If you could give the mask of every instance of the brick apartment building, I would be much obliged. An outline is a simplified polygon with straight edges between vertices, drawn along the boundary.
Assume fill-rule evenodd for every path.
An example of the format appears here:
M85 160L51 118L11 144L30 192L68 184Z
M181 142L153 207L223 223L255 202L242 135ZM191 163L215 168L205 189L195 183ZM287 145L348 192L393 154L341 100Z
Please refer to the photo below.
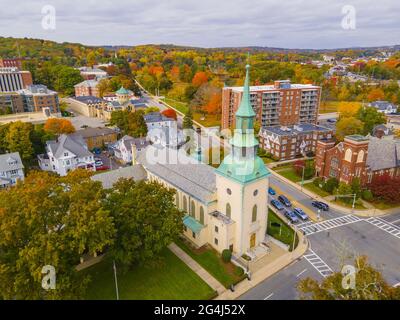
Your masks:
M333 177L339 180L339 182L351 183L355 177L359 178L363 185L369 183L375 175L381 175L388 174L391 176L400 176L400 139L396 138L391 132L382 126L378 126L374 131L372 136L351 135L345 137L344 141L336 145L334 141L330 140L326 140L318 141L316 155L316 175L325 179Z
M262 127L281 126L289 126L308 123L316 124L320 105L321 87L307 84L291 84L289 80L283 80L279 81L275 81L274 85L250 86L250 94L251 104L256 114L257 121L260 121ZM232 127L235 122L235 113L241 101L243 91L243 87L224 87L222 94L222 129L228 128Z
M25 89L19 90L15 92L5 93L0 93L0 113L7 113L40 112L45 108L49 108L51 113L56 113L60 111L59 106L59 101L57 92L47 89L47 87L43 85L30 85Z
M22 70L22 63L23 59L21 58L0 58L0 68L17 68L20 70Z
M85 129L79 130L72 134L72 136L78 136L78 135L82 137L86 143L89 150L96 148L101 148L108 145L117 142L117 132L109 128L87 128Z
M286 160L293 159L300 156L304 156L311 152L315 154L317 146L317 142L322 139L331 139L333 136L333 131L332 129L312 124L299 124L290 127L286 126L278 127L280 126L261 128L259 135L260 147L270 153L279 160Z
M75 90L75 96L78 97L85 96L100 97L99 91L96 86L100 83L96 80L86 80L74 86Z
M0 68L0 92L13 92L24 89L33 84L31 72L27 71L22 71L15 67L7 67L5 68Z

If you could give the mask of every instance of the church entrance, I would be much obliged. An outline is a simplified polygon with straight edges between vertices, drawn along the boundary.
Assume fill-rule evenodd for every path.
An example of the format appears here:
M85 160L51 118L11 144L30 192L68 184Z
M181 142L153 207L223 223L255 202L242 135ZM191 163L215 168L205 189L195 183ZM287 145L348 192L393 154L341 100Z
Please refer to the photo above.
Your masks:
M250 248L251 248L255 247L256 243L256 233L252 233L254 234L251 234L250 241Z

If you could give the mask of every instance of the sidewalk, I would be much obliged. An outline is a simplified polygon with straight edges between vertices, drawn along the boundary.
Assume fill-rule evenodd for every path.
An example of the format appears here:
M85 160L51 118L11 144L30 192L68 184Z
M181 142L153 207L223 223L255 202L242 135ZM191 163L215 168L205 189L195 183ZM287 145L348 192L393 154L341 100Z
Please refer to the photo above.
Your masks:
M194 260L180 248L174 243L173 243L168 246L168 248L179 258L190 268L199 276L214 290L219 294L223 293L226 289L224 286L211 275L202 267Z
M251 280L244 280L235 286L235 291L233 292L230 290L226 290L214 300L231 300L236 299L265 280L266 279L284 268L301 257L308 249L308 242L302 233L296 233L299 237L299 243L297 247L293 252L289 252L273 261L271 263L267 264L251 275Z
M363 217L374 217L386 215L399 210L398 208L391 209L385 210L381 210L374 208L363 210L348 208L338 205L332 202L329 202L329 206L340 212L344 214L352 214ZM290 185L306 195L311 198L318 201L326 201L325 199L305 188L301 191L301 186L297 184L282 176L273 170L271 169L270 171L275 177L284 182Z

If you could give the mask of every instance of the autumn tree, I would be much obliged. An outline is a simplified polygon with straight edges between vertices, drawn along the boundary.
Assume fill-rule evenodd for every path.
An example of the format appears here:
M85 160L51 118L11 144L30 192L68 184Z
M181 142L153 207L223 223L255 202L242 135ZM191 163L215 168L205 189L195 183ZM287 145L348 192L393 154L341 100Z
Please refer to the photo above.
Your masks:
M385 95L384 91L380 88L375 88L370 91L367 97L370 102L379 100L383 100L385 96Z
M381 272L368 263L367 257L362 256L356 258L353 265L355 268L355 279L353 289L350 285L351 283L346 281L345 276L340 272L336 272L329 276L323 279L321 283L314 279L310 278L306 278L300 281L297 286L301 299L320 300L400 300L400 287L395 288L389 285L384 279ZM345 287L342 283L346 283Z
M377 109L373 107L364 107L359 109L356 116L363 124L363 129L362 134L366 135L372 132L373 128L377 125L386 123L386 120L384 114L377 111Z
M193 129L193 115L191 109L189 108L183 120L183 129Z
M70 134L75 132L75 128L74 127L70 121L66 119L51 118L46 121L46 122L44 126L44 130L49 133L56 135L66 134Z
M114 240L114 244L110 249L110 255L118 262L122 264L126 267L130 267L136 263L152 262L157 261L158 254L177 237L182 231L183 226L182 222L183 214L175 207L174 200L175 191L164 187L156 182L147 182L143 181L137 182L131 179L121 179L113 187L105 198L105 208L112 214L117 232Z
M369 184L368 187L376 199L384 200L385 202L392 203L400 203L400 177L392 177L387 174L380 176L374 176L372 180Z
M9 189L0 191L0 228L2 235L0 239L0 297L4 299L27 299L31 300L54 299L82 299L89 279L86 275L78 273L76 269L82 255L99 253L107 246L111 246L115 230L109 212L103 208L102 201L105 195L100 182L91 181L89 172L82 170L75 170L65 177L60 177L48 172L31 172L24 181ZM56 289L47 291L42 288L42 268L48 265L54 266L56 273Z
M28 161L33 158L34 151L31 140L31 134L33 130L33 125L30 123L24 123L20 121L10 123L6 129L4 140L7 152L19 152L21 158L24 162Z
M206 73L202 71L200 71L195 74L192 80L192 84L196 87L199 87L204 84L208 82L208 77Z
M345 136L350 135L358 134L362 134L364 126L362 121L354 117L344 117L339 120L336 125L336 137L338 141L343 141Z
M169 118L171 118L175 120L177 120L177 114L175 110L169 108L161 112L161 114Z
M338 111L340 115L340 117L352 117L356 115L361 106L361 104L357 102L340 102L338 105Z

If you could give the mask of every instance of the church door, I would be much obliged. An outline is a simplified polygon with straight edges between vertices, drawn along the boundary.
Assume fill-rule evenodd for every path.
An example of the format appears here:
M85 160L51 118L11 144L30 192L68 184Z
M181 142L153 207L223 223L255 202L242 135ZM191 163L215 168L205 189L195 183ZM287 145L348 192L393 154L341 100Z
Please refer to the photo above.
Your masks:
M256 233L252 233L254 234L251 234L250 241L250 248L251 248L255 247L256 243Z

